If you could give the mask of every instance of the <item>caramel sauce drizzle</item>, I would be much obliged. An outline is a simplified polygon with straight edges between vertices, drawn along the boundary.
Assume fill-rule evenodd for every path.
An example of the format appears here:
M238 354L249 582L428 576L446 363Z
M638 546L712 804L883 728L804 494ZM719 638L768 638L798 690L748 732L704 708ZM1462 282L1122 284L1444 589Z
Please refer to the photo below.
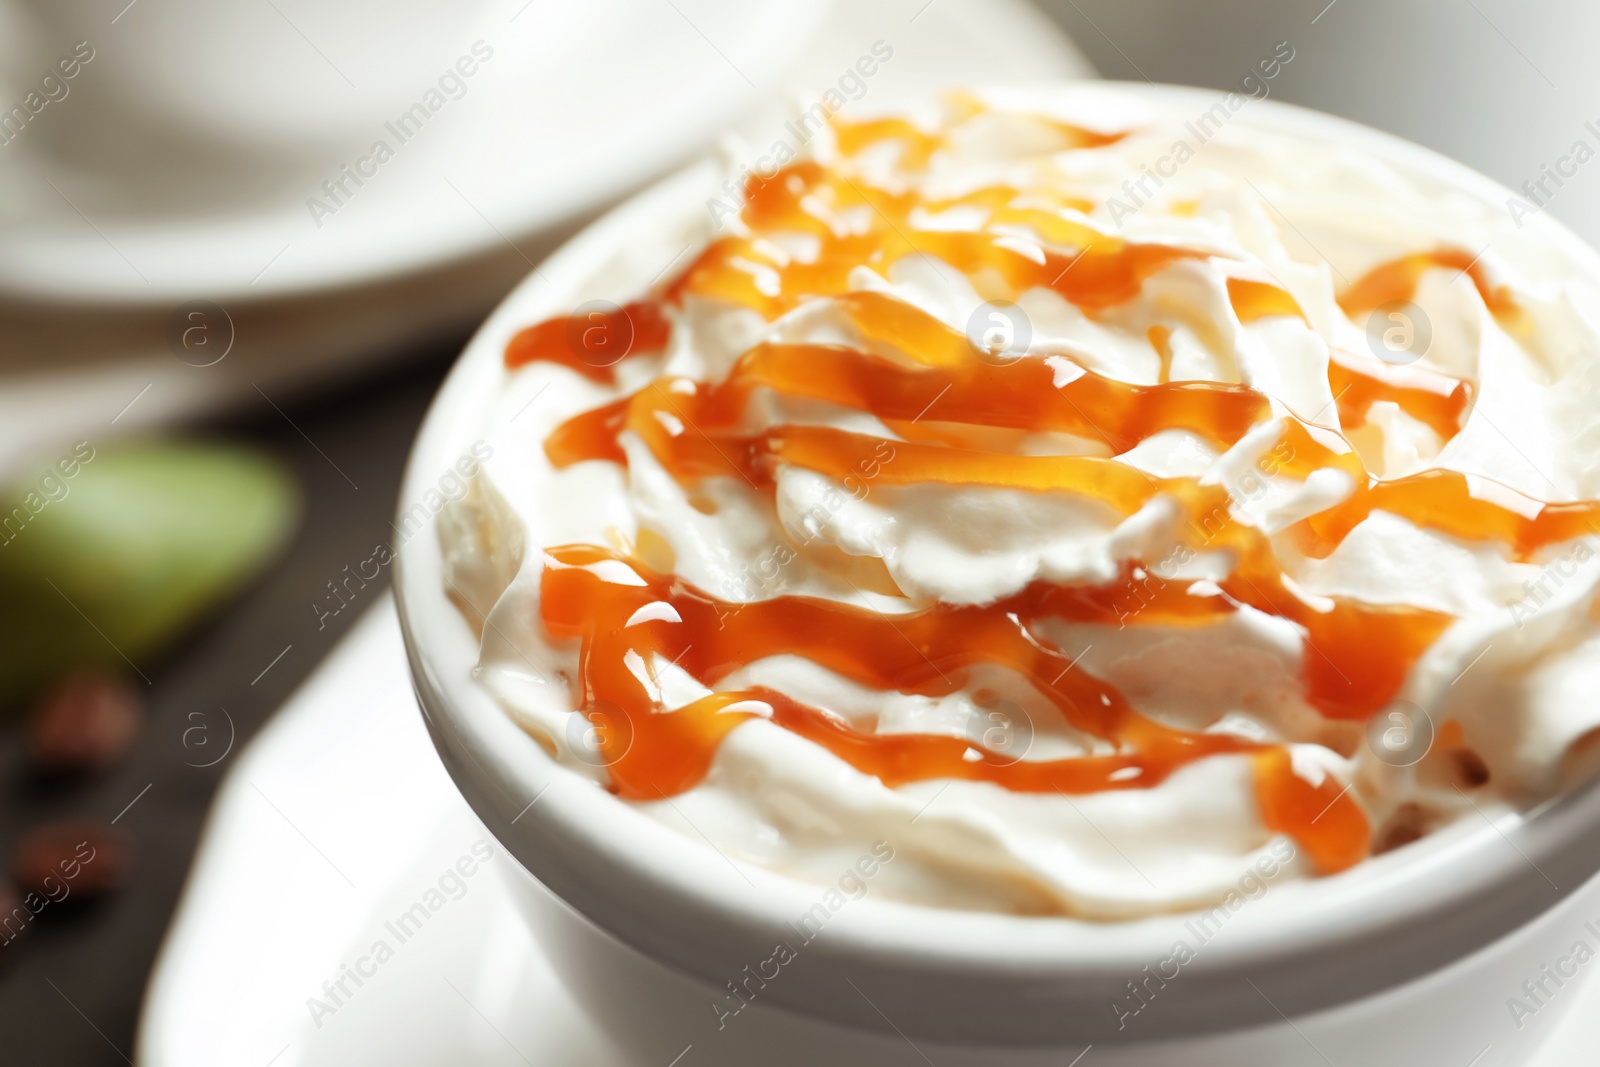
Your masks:
M1404 412L1427 425L1446 442L1460 431L1473 401L1473 383L1420 368L1394 365L1369 355L1357 355L1330 346L1329 384L1336 398L1341 426L1350 429L1365 425L1372 405L1381 401L1393 402Z
M1518 315L1519 308L1509 287L1494 282L1478 258L1460 248L1442 248L1434 250L1406 255L1378 264L1348 287L1338 298L1341 308L1353 318L1357 313L1375 308L1392 301L1409 301L1413 298L1423 275L1432 269L1449 269L1469 277L1489 311L1499 317Z
M1145 280L1176 261L1213 259L1209 253L1160 244L1132 242L1098 231L1069 207L1012 206L1019 191L1009 187L988 187L948 200L930 201L911 190L888 190L856 180L838 169L803 161L758 186L753 182L742 215L751 233L715 239L665 293L674 302L691 293L752 308L770 320L813 298L851 291L847 275L860 264L886 274L896 261L919 254L974 279L987 299L1012 299L1026 289L1048 287L1085 311L1104 310L1136 298ZM988 210L988 227L979 232L931 229L929 219L959 207ZM762 234L781 233L815 240L818 253L801 260ZM1038 242L1076 249L1070 254Z
M841 480L871 470L873 485L942 484L1070 493L1096 500L1113 517L1131 515L1158 496L1179 504L1178 541L1190 551L1229 551L1235 566L1209 597L1131 563L1120 580L1100 587L1037 584L988 606L933 605L887 615L832 601L786 596L746 603L722 601L611 549L579 545L548 549L541 589L541 616L553 636L579 639L583 709L598 723L614 791L634 799L659 799L694 787L706 774L723 737L755 716L803 736L892 787L937 777L990 782L1016 791L1078 793L1153 787L1189 761L1224 752L1249 756L1264 825L1294 838L1324 873L1345 869L1368 855L1371 833L1362 807L1332 778L1313 784L1295 772L1287 747L1166 727L1140 714L1112 687L1077 668L1033 631L1040 618L1145 626L1206 626L1246 607L1291 621L1305 632L1302 678L1307 700L1330 719L1362 721L1394 700L1414 663L1454 619L1435 611L1337 598L1308 601L1285 579L1268 536L1236 514L1227 490L1188 478L1159 479L1100 456L1019 455L960 443L1050 430L1102 441L1117 455L1164 429L1186 429L1223 451L1272 418L1280 424L1271 473L1303 478L1323 469L1343 472L1349 495L1284 533L1302 553L1323 557L1378 509L1467 540L1501 540L1518 559L1593 530L1600 503L1544 504L1492 483L1439 469L1392 481L1373 480L1340 433L1276 409L1266 396L1243 386L1170 378L1170 331L1149 333L1164 367L1158 385L1121 383L1058 355L997 364L936 318L883 294L855 290L848 275L859 264L885 274L898 259L922 254L963 275L989 300L1046 287L1093 317L1136 298L1149 277L1181 261L1230 268L1206 252L1107 236L1080 216L1090 206L1056 191L989 187L934 203L905 188L882 189L847 169L802 162L749 185L743 232L716 239L656 297L624 308L631 357L660 352L670 336L666 308L693 296L752 308L770 320L809 300L833 299L858 334L854 344L756 344L717 384L664 375L631 395L569 419L544 442L555 467L596 459L627 464L619 436L631 432L681 484L732 476L770 494L780 465L808 468ZM1058 760L1009 760L954 736L877 734L766 688L714 693L668 712L661 705L656 662L673 662L709 688L743 665L776 654L798 654L865 686L936 696L960 690L976 664L1002 664L1029 680L1072 728L1102 743L1092 754ZM1391 401L1447 439L1459 431L1472 404L1472 383L1334 349L1328 375L1343 426L1360 426L1375 402ZM1516 316L1514 299L1463 252L1446 250L1399 258L1364 275L1339 298L1349 314L1410 296L1425 271L1441 266L1468 273L1494 314ZM743 427L749 401L762 390L875 415L897 438L785 423L754 434ZM923 168L942 146L941 136L896 119L834 126L845 159L885 141L897 142L902 168ZM614 382L614 368L573 356L570 320L557 318L522 331L506 350L507 366L548 359L598 382ZM1271 281L1228 275L1227 294L1240 323L1305 314L1291 294ZM985 210L988 222L978 230L938 230L928 220L955 208ZM1117 139L1063 126L1056 132L1074 148ZM796 257L771 234L812 241L814 253Z
M1273 283L1257 280L1230 276L1226 282L1231 305L1240 323L1248 324L1275 316L1292 316L1305 320L1304 314L1298 303L1290 293Z
M1171 380L1174 351L1171 343L1172 329L1164 324L1157 324L1149 327L1147 331L1147 338L1156 352L1159 360L1158 384L1169 384Z
M994 605L979 608L938 605L894 617L826 600L790 597L744 603L724 602L603 547L580 545L550 549L541 582L541 615L552 636L581 639L580 674L585 712L597 730L614 790L630 799L657 800L687 790L704 778L722 738L742 722L760 716L813 742L891 787L935 778L990 782L1018 792L1078 794L1154 786L1183 765L1212 754L1247 753L1255 764L1259 802L1269 827L1297 834L1320 869L1340 870L1364 858L1368 833L1364 816L1331 777L1315 785L1292 773L1286 753L1235 736L1173 730L1137 713L1114 688L1071 666L1071 660L1036 639L1021 620L1053 591L1034 588ZM1076 730L1112 741L1115 751L1055 760L1009 760L950 736L867 733L834 714L765 688L716 692L662 714L656 665L674 663L710 687L747 662L799 650L809 659L865 686L935 696L958 690L975 663L1003 664L1030 680Z
M653 301L635 301L612 311L597 310L581 318L563 317L547 320L518 332L509 343L504 358L507 368L514 368L536 360L558 363L598 383L609 384L614 382L614 365L627 357L658 353L667 343L670 325L659 304ZM585 344L586 336L591 330L607 339L604 345ZM619 351L606 351L608 345L618 345Z

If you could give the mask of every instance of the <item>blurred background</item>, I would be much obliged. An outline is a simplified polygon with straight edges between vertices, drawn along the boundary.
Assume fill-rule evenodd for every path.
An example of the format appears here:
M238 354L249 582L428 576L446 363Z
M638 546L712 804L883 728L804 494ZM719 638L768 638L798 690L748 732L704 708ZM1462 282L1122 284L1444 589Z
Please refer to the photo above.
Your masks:
M386 569L348 581L390 537L401 467L430 397L475 324L562 239L631 192L705 154L768 144L795 106L811 102L878 41L894 53L844 113L868 113L952 84L1100 77L1230 88L1281 41L1295 50L1271 95L1369 123L1461 159L1515 189L1541 178L1581 141L1600 147L1599 75L1586 53L1600 30L1600 6L1562 0L1532 6L1505 0L816 0L608 0L593 4L507 0L0 0L0 501L0 851L6 858L0 926L0 1031L5 1063L131 1063L145 984L188 875L210 802L242 749L388 585ZM1600 239L1597 174L1581 168L1543 206L1592 241ZM96 856L64 896L45 877L86 842Z

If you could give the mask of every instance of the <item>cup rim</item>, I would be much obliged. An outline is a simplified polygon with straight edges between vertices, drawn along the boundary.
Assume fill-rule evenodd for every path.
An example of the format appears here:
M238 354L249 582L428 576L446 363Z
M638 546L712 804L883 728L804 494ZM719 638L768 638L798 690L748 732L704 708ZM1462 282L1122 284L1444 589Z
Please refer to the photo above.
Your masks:
M812 908L826 888L725 858L556 763L473 678L478 644L444 591L437 538L412 539L397 556L395 591L414 684L431 735L452 777L487 826L526 869L577 912L643 954L720 989L781 929ZM1462 819L1406 847L1370 859L1342 874L1283 884L1244 909L1226 939L1185 971L1189 994L1139 1029L1139 1039L1189 1035L1264 1023L1345 1003L1433 972L1508 934L1570 894L1600 868L1600 787L1591 782L1521 814ZM1107 1005L1141 969L1167 958L1196 912L1165 914L1121 922L954 911L868 897L833 914L824 936L806 944L815 978L773 984L771 1002L850 1026L887 1031L888 1017L918 1037L1004 1044L1124 1040ZM402 485L400 509L417 500L486 428L486 406L505 376L501 356L512 332L595 295L580 288L629 241L700 210L720 174L703 161L629 199L580 232L508 295L473 337L434 400L413 448ZM1254 101L1247 124L1355 144L1399 167L1496 204L1512 193L1460 163L1399 138L1350 121L1269 99ZM1164 108L1215 104L1221 93L1188 87L1111 82L1053 83L1033 87L1042 92L1113 93ZM1600 255L1543 212L1528 223L1599 280ZM867 975L882 992L870 1008L838 977ZM1276 991L1269 1006L1245 980Z

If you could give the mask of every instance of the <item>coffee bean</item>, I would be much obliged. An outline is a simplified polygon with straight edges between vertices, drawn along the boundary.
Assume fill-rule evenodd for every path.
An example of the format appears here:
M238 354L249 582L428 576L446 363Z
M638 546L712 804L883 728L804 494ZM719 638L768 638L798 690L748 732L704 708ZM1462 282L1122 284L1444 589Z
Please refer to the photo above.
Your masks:
M34 711L28 730L28 751L36 764L47 771L58 773L78 773L104 770L118 761L130 747L144 718L143 702L137 691L125 680L117 676L93 672L82 672L69 676L45 695Z
M0 880L0 949L2 949L28 929L31 923L32 915L25 907L21 895L8 883ZM0 953L0 964L5 960L4 954Z
M87 823L55 823L28 833L17 846L13 859L13 873L20 889L25 893L36 893L52 900L95 898L118 888L126 881L131 865L131 850L125 838L107 826Z

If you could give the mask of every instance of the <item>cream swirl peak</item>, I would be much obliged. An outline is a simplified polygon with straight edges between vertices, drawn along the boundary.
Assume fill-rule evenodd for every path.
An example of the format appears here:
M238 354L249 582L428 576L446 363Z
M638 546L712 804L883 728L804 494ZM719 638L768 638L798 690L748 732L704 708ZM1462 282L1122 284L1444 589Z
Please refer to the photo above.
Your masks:
M1081 88L1020 98L952 96L938 115L835 124L810 157L750 183L739 219L707 235L654 288L643 266L624 261L581 295L632 295L629 304L531 324L511 340L490 480L440 516L451 593L482 634L481 679L552 755L684 832L737 857L814 881L880 838L897 849L879 890L896 898L947 906L1120 919L1220 900L1268 851L1297 877L1337 873L1473 811L1534 803L1576 778L1600 713L1586 698L1600 672L1592 539L1600 530L1600 370L1595 277L1531 230L1518 234L1491 201L1353 147L1269 128L1245 115L1194 146L1191 117ZM662 219L668 244L686 223Z

